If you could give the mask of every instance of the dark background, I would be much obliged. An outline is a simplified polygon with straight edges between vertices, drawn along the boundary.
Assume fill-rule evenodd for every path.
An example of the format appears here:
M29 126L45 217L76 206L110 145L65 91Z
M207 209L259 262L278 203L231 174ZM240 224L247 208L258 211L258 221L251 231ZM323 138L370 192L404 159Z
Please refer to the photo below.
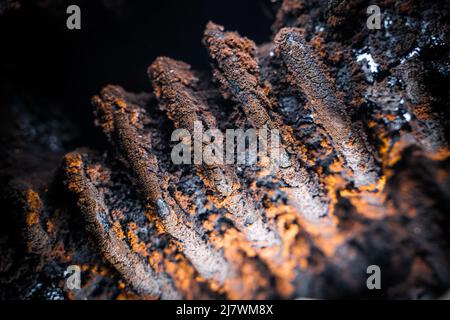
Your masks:
M201 42L204 27L209 20L222 24L229 30L235 30L259 43L269 41L271 34L270 26L277 5L268 0L238 0L216 1L206 0L184 1L132 1L110 0L78 1L48 0L44 1L23 1L19 9L6 10L0 17L0 105L8 104L15 97L26 97L29 103L35 103L45 112L46 105L57 105L88 137L93 126L90 98L107 84L117 84L132 92L149 91L151 87L146 72L148 66L157 56L164 55L185 61L197 69L205 70L210 66L206 51ZM81 30L67 30L66 25L66 7L72 3L81 7Z

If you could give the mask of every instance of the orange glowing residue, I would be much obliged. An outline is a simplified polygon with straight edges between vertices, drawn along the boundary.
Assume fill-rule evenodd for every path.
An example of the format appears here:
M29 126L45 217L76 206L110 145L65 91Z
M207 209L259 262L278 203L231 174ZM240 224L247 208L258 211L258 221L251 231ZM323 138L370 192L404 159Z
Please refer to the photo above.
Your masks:
M254 250L252 249L239 231L233 228L231 228L226 230L221 240L221 247L223 248L225 257L228 261L232 261L236 271L240 273L240 277L227 279L224 285L227 290L230 299L247 299L252 296L258 299L257 295L258 288L269 286L268 280L261 273L253 262L253 260L248 258L256 256Z
M39 221L39 214L42 208L42 203L38 194L38 193L31 189L28 189L26 193L27 206L29 210L26 217L26 222L28 226L36 225Z
M51 234L55 232L55 227L54 223L50 220L48 220L46 224L47 233Z
M114 221L112 228L116 235L119 240L121 240L125 238L125 235L123 231L119 221Z
M130 243L131 247L132 250L137 253L144 257L148 256L147 248L145 242L141 241L137 235L136 236L136 231L139 229L135 222L131 222L129 223L128 224L127 237Z
M192 291L194 282L204 282L203 278L195 275L195 269L188 262L183 255L179 253L178 247L173 245L165 250L168 255L171 254L175 256L171 259L165 259L165 271L170 275L174 282L178 290L179 290L185 294L187 299L193 299L194 292Z

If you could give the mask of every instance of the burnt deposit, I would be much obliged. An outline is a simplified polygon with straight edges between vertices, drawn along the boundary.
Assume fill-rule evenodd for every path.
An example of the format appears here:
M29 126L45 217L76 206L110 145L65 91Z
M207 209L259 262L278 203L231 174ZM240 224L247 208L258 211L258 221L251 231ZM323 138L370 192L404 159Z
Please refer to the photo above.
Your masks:
M270 39L258 45L239 31L214 22L207 23L197 41L202 44L209 67L198 71L181 58L159 56L145 69L151 89L137 94L117 84L105 84L79 112L91 122L94 142L82 132L85 128L55 105L41 112L38 106L44 102L18 95L5 104L2 131L2 222L0 228L0 297L4 299L163 299L378 298L440 298L450 287L450 154L449 150L450 8L449 1L379 1L382 28L371 30L366 26L368 1L328 1L288 0L267 7L274 14ZM278 129L281 148L290 165L273 167L270 159L249 165L195 163L175 165L171 159L171 134L176 128L192 131L197 121L207 129ZM382 290L368 290L366 270L369 265L380 266ZM67 266L78 265L81 270L81 289L71 290L66 287Z

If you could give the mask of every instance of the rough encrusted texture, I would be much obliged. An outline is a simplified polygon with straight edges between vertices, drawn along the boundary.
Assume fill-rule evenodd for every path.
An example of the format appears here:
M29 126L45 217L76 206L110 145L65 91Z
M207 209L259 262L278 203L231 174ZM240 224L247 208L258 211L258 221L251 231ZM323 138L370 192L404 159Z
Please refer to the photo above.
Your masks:
M92 99L96 121L111 145L106 151L81 149L65 154L69 137L60 130L67 126L62 118L54 128L33 119L34 112L22 107L13 109L26 120L15 134L21 138L6 151L10 167L1 171L10 181L6 189L12 214L6 222L20 227L0 238L1 298L188 298L329 298L344 297L435 298L450 287L449 199L450 195L448 136L449 42L448 3L382 1L383 29L375 31L365 28L367 1L317 1L284 0L273 24L274 41L257 46L253 41L212 22L206 26L203 41L211 58L212 75L194 72L188 64L165 57L156 58L148 70L154 93L133 94L110 84ZM277 129L280 133L280 160L258 154L260 162L246 165L210 164L208 160L190 165L174 165L169 157L173 146L170 135L175 128L191 132L199 122L204 130L234 128ZM71 264L82 265L82 290L72 291L64 287L64 269ZM373 263L382 269L382 291L366 290L366 268ZM21 161L26 169L14 169L13 161ZM24 244L19 251L14 242Z

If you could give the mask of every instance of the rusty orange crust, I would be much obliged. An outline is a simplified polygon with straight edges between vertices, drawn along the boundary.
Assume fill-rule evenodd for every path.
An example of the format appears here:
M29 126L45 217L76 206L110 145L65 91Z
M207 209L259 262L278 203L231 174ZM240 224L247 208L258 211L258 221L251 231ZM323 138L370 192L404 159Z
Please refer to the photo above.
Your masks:
M325 260L332 261L340 250L345 250L354 239L366 232L363 221L381 221L399 218L398 208L388 196L388 180L393 176L396 163L404 160L403 153L413 144L407 135L395 139L378 123L377 114L369 121L369 127L374 128L379 142L377 153L381 170L374 181L358 185L349 183L359 174L372 170L371 162L360 166L359 173L348 169L348 161L341 157L333 158L338 141L330 141L331 131L319 138L319 150L311 152L297 137L293 129L283 123L282 117L272 108L271 84L261 84L253 42L234 33L227 33L219 26L209 24L205 33L205 42L209 49L211 57L217 61L217 69L214 74L221 83L224 97L233 99L242 105L249 121L257 128L262 124L280 128L283 144L292 156L294 170L274 174L270 170L270 159L262 158L261 167L247 182L245 191L233 167L198 165L189 173L199 178L202 184L196 186L204 195L203 210L212 211L197 221L198 204L193 201L192 195L177 187L180 177L176 173L164 171L157 156L138 139L154 135L147 125L147 111L129 100L126 93L119 87L106 87L99 97L94 98L97 120L121 156L141 190L147 205L144 213L150 223L154 224L153 232L159 237L170 236L170 240L163 250L153 250L152 244L139 235L140 226L134 222L123 223L123 214L112 209L112 229L119 240L128 241L131 251L144 259L156 274L165 276L173 282L173 289L187 298L195 298L206 292L233 299L262 299L274 296L289 298L296 294L297 287L312 269L319 268L310 257L317 249ZM192 129L195 121L200 121L208 128L216 126L217 121L210 111L198 85L198 78L186 63L163 57L156 60L149 69L155 95L160 103L160 108L176 128ZM295 171L306 166L315 167L308 181L308 191L319 195L326 200L326 215L315 220L307 218L295 204L303 198L290 201L295 195L287 181L298 182ZM264 225L280 240L270 245L261 245L249 238L245 231L252 225L242 219L242 207L235 206L243 199L245 203L264 203L264 208L254 209L257 215L264 215ZM221 281L194 263L200 252L186 248L191 238L195 242L199 231L205 241L205 252L224 263L226 275ZM288 202L275 204L260 198L258 181L269 178L285 183L276 190L287 194ZM107 182L110 176L102 172L101 164L88 164L82 169L90 179ZM354 222L344 222L339 204L347 200L353 214L359 216ZM80 174L83 162L68 155L66 169L68 173ZM362 142L350 133L344 147L359 150ZM318 107L317 89L299 86L306 90L312 104ZM316 165L320 154L334 159L327 167ZM420 213L406 206L401 216L413 219ZM428 157L442 160L448 157L448 152L441 150ZM311 45L323 51L321 38L316 38ZM72 185L68 187L77 193L83 189L78 182ZM264 194L266 198L276 197L275 190L267 189ZM407 193L417 187L413 184L405 184L403 192ZM398 121L397 116L388 114L385 120L391 122ZM225 180L219 183L217 171L222 172ZM333 92L333 96L340 104L341 94ZM449 175L444 171L439 171L442 180ZM224 224L224 218L230 219L235 225ZM238 84L239 91L228 86L233 83ZM403 232L398 232L399 239L408 235ZM229 187L229 194L222 191L223 186ZM399 228L394 221L392 228ZM174 214L168 219L167 213ZM321 68L319 64L311 68ZM318 106L327 109L331 106Z

